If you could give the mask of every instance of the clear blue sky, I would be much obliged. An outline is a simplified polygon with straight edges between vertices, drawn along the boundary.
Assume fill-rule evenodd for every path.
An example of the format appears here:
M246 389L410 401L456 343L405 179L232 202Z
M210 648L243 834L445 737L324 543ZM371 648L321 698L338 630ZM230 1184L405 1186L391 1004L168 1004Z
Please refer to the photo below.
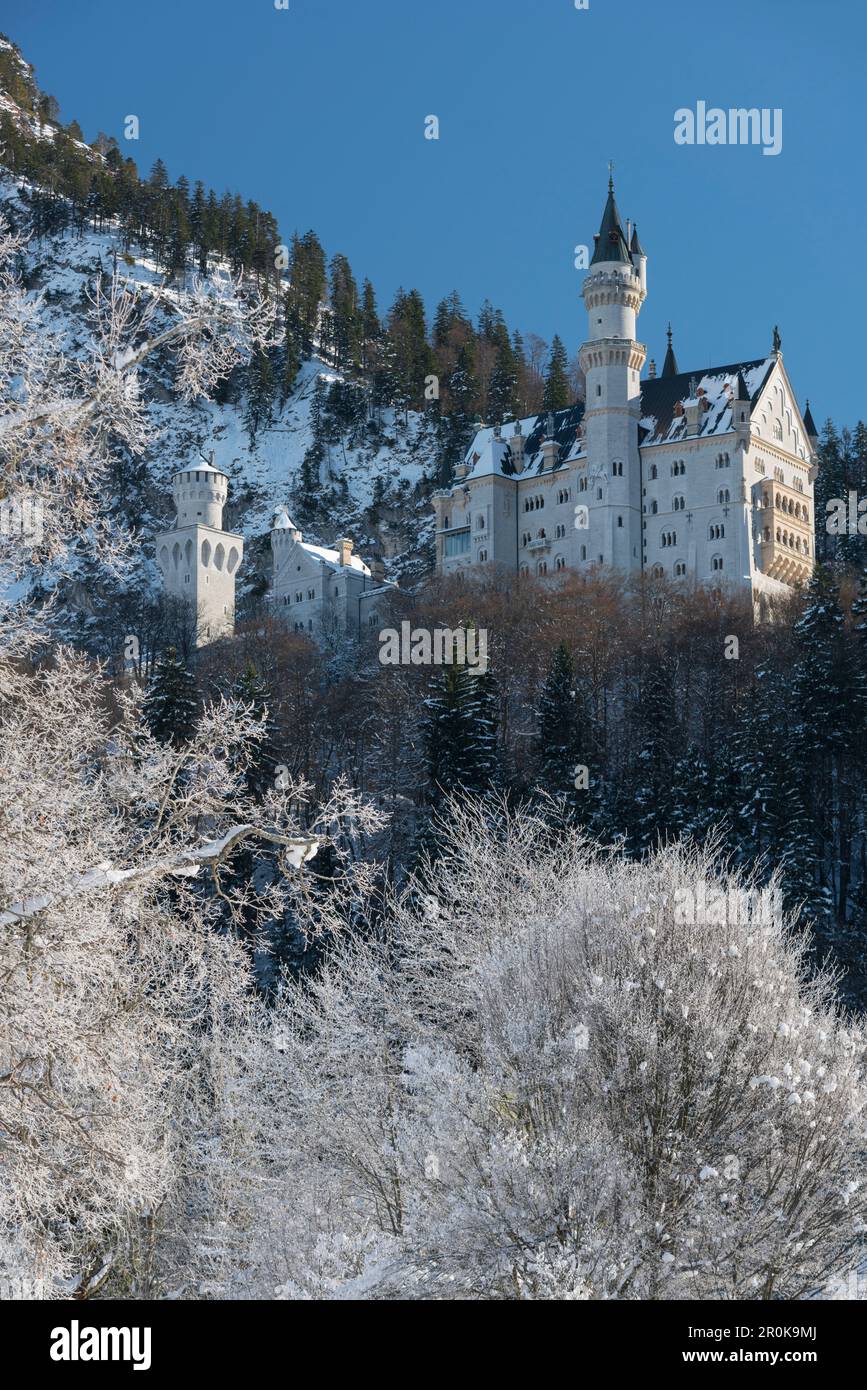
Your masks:
M847 0L724 0L593 0L585 13L570 0L290 0L285 12L268 0L3 0L0 27L22 47L43 89L59 98L63 120L78 118L89 140L101 129L121 138L126 114L139 115L142 137L127 146L143 172L161 155L171 173L240 193L275 213L284 236L313 226L327 249L347 253L358 278L370 276L383 309L399 286L420 288L429 310L454 287L474 314L485 297L503 309L510 326L564 338L571 356L586 333L572 248L597 231L612 157L621 213L636 219L648 258L649 295L640 319L640 335L661 364L669 317L682 370L762 355L779 322L786 364L800 400L809 395L817 419L852 424L867 413L861 358L865 296L865 10ZM673 111L701 100L709 105L783 108L783 152L770 158L753 146L677 146ZM439 142L423 139L424 118L434 113L442 123Z

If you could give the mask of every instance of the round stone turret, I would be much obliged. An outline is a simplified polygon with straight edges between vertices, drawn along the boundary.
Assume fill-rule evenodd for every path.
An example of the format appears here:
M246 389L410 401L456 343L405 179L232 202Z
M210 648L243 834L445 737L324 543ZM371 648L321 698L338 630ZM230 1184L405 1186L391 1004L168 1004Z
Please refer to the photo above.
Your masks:
M172 480L174 502L177 513L176 525L180 527L189 525L202 524L218 530L222 530L222 515L227 496L228 479L226 475L211 465L203 462L176 473Z

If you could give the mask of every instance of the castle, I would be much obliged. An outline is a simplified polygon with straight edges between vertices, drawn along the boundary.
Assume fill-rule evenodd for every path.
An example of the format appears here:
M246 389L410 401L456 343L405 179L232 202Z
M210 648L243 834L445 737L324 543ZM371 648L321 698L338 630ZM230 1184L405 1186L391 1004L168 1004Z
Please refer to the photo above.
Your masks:
M642 381L647 348L635 339L637 319L647 293L647 259L636 229L623 231L612 180L583 291L589 330L579 356L586 383L585 400L566 409L477 431L451 487L434 493L437 571L443 575L485 565L539 577L596 566L742 590L760 610L812 574L817 434L808 405L801 414L784 366L779 335L775 329L772 351L762 358L685 373L679 370L670 334L661 374L652 361ZM381 626L385 598L397 587L353 554L353 541L341 537L333 550L307 543L284 508L279 508L272 523L273 606L289 627L323 644ZM235 575L243 557L243 537L221 529L228 478L213 466L212 462L181 470L172 478L177 522L157 538L157 555L168 593L195 605L198 646L234 631Z
M222 517L228 489L228 477L210 462L179 470L172 479L176 517L174 527L157 535L156 550L166 592L189 603L196 612L195 645L200 647L234 632L236 574L244 553L243 537L223 529ZM385 578L381 561L369 566L353 554L353 541L339 538L335 551L307 543L283 507L274 514L271 533L273 567L272 600L275 611L293 629L325 645L348 635L358 637L365 629L381 627L380 602L398 586Z
M589 331L578 358L586 380L585 401L564 410L478 431L449 488L434 493L437 571L444 574L481 566L499 566L513 573L538 576L602 566L701 583L740 586L759 607L809 577L813 567L813 483L817 472L816 431L808 406L802 416L784 367L778 331L771 352L763 358L690 372L679 371L669 329L667 353L659 376L652 361L642 381L647 348L636 339L636 322L647 293L647 258L636 229L624 231L610 178L608 196L583 291Z

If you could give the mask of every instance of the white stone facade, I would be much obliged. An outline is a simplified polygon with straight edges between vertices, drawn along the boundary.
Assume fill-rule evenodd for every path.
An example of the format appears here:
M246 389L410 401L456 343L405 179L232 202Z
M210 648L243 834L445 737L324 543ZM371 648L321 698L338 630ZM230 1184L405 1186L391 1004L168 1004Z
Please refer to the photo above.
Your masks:
M435 494L437 571L444 574L487 564L538 576L602 566L698 583L740 586L754 597L787 593L792 582L806 580L813 569L816 436L809 409L803 418L787 375L776 332L774 348L765 358L687 373L678 370L670 342L662 374L641 377L647 350L636 338L637 319L647 292L647 259L635 234L628 246L610 188L602 226L583 291L589 334L579 354L586 381L586 400L566 410L478 431L451 487Z
M234 632L236 575L244 554L244 542L242 536L222 530L222 515L227 496L228 481L225 474L205 462L179 471L173 478L173 494L177 514L174 527L156 537L156 553L166 590L169 594L190 604L196 613L196 645L200 646Z
M353 554L353 542L345 538L338 539L334 550L307 543L284 508L275 513L271 534L273 562L272 600L275 613L294 631L302 633L323 646L348 638L359 638L364 632L382 627L383 600L397 588Z

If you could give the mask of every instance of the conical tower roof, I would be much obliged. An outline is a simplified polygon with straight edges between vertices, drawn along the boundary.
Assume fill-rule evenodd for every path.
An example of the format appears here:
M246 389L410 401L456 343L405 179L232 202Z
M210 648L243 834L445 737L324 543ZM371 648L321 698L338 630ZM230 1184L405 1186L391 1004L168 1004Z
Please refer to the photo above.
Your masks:
M668 344L661 375L663 378L676 376L679 375L679 370L672 344L672 331L671 326L669 323L667 333Z
M595 240L595 248L590 265L607 262L619 262L630 264L631 259L619 212L615 200L613 178L609 177L608 195L598 235Z

